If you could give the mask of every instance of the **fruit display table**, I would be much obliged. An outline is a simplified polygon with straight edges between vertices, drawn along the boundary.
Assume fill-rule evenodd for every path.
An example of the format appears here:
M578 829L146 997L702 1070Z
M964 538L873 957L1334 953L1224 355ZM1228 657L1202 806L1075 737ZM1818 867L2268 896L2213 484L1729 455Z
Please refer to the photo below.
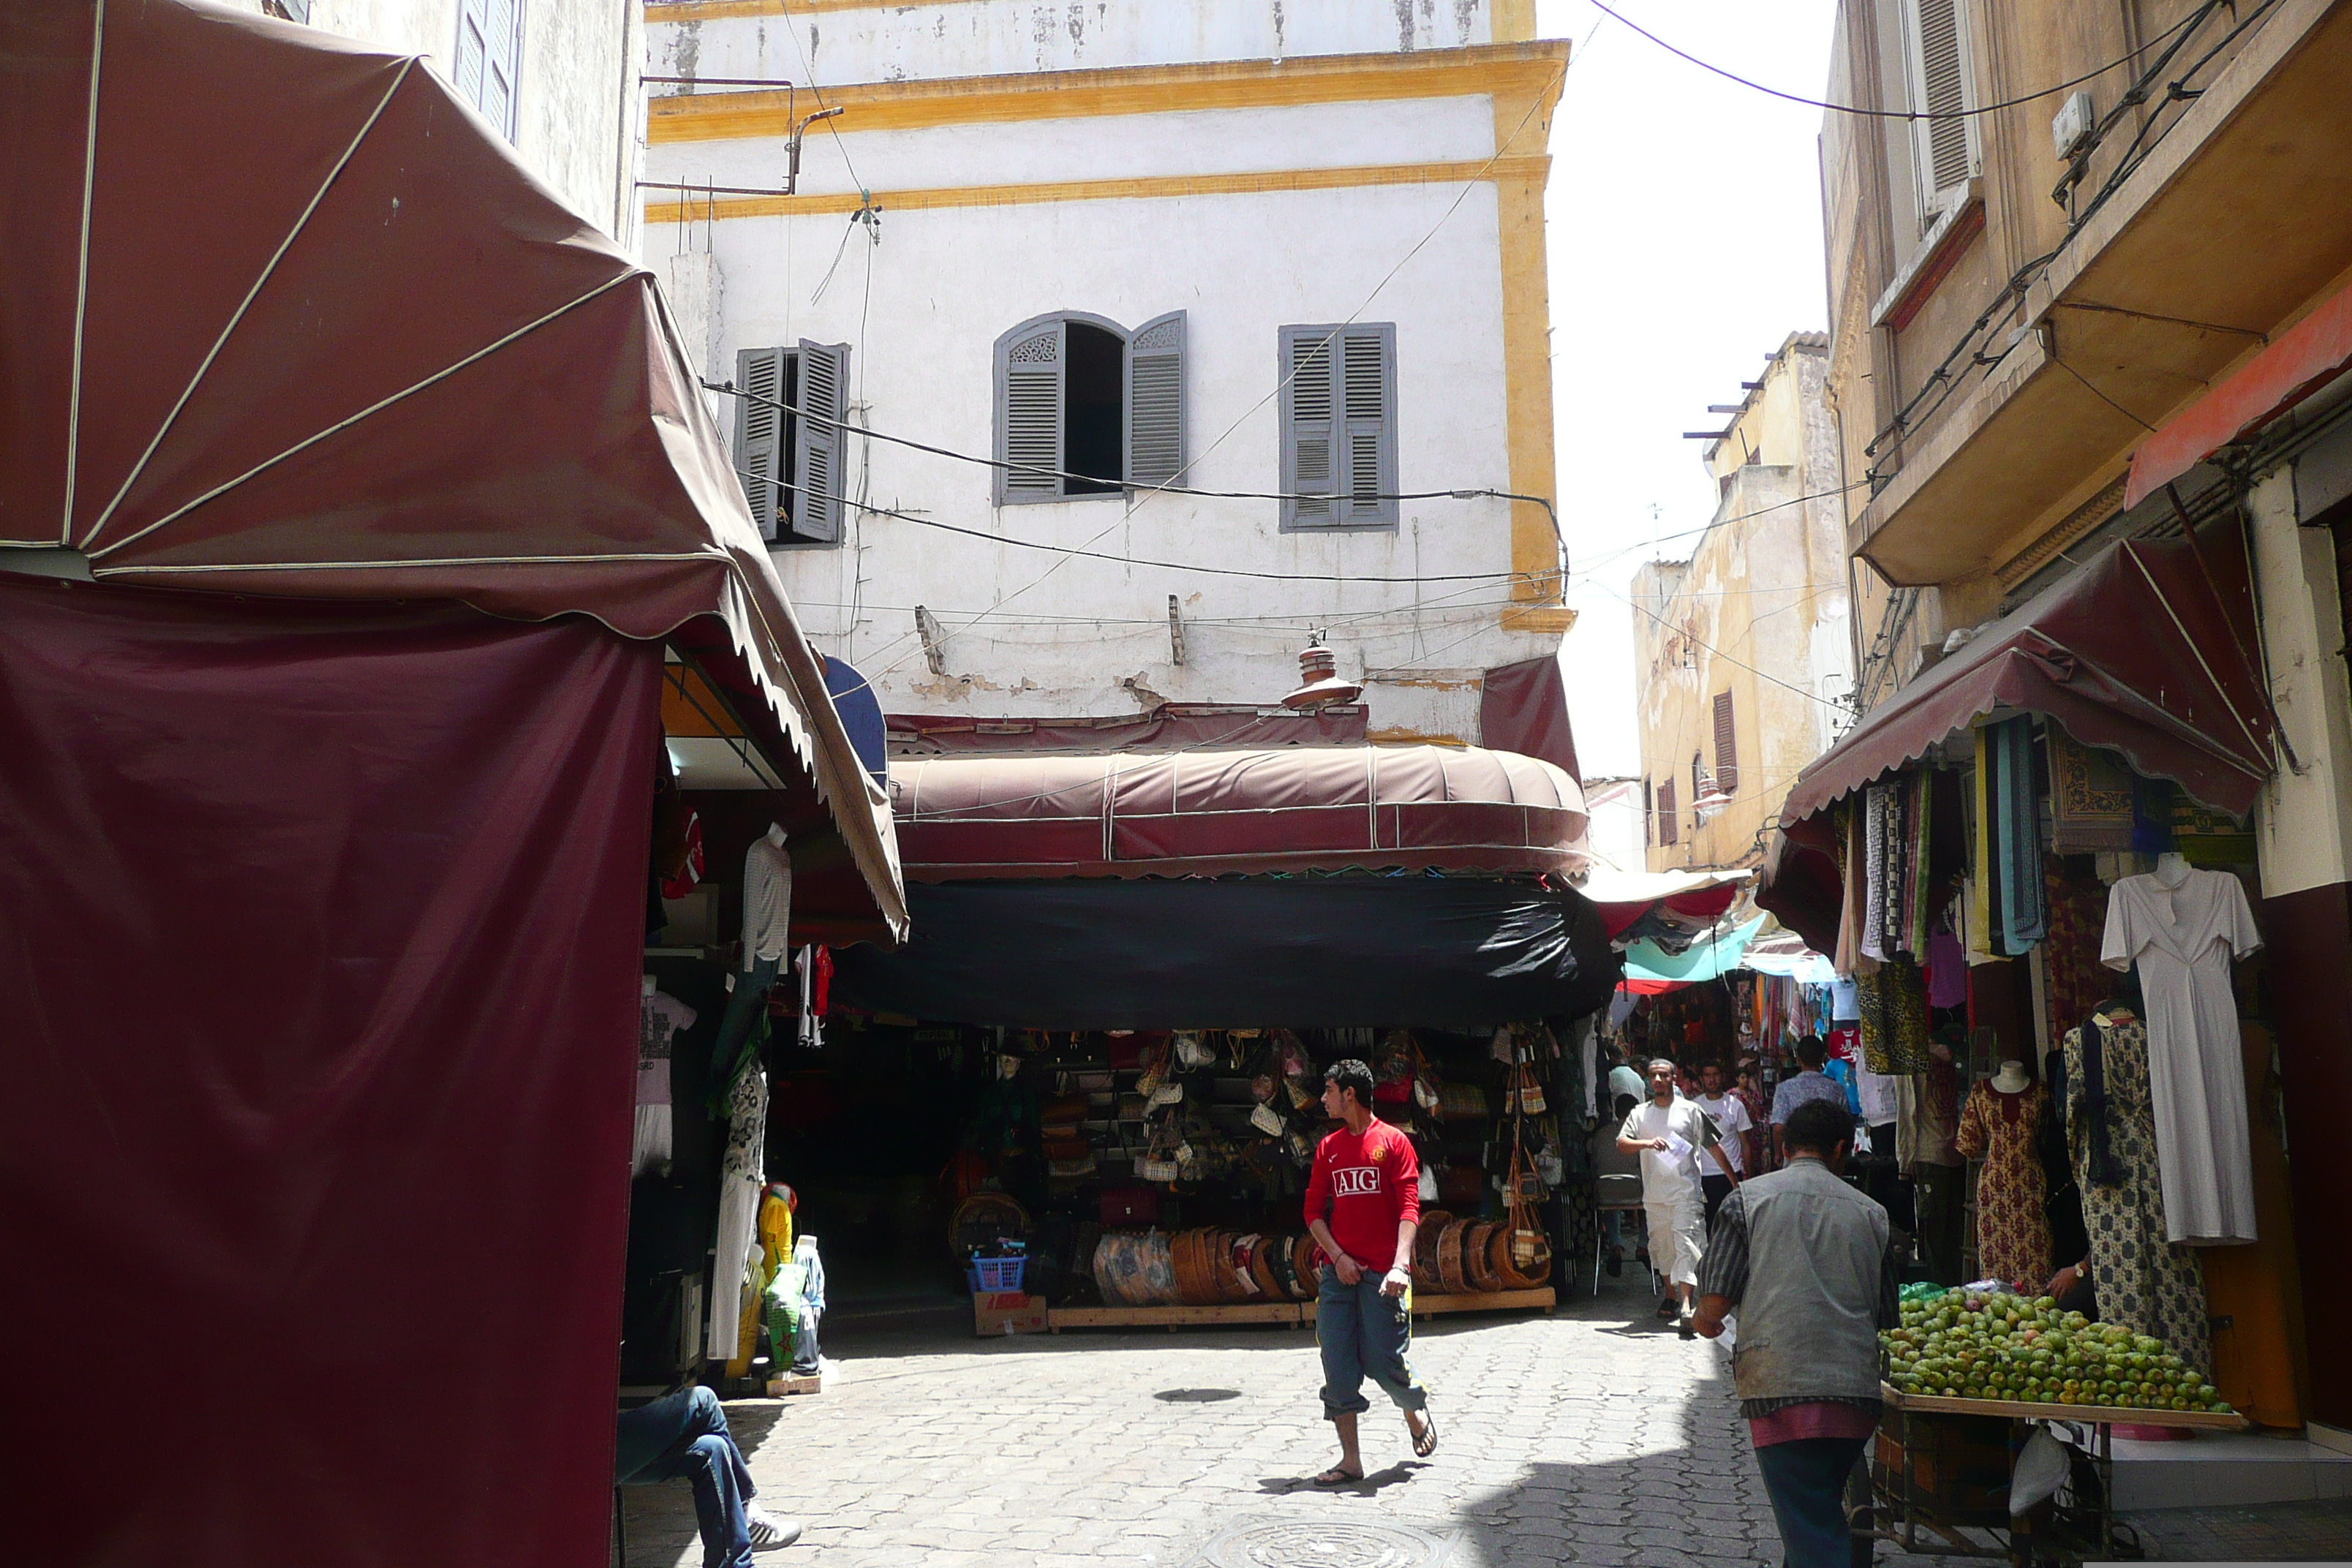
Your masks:
M1882 1384L1885 1408L1871 1465L1872 1510L1868 1534L1857 1531L1857 1548L1872 1538L1897 1542L1906 1552L2001 1559L2018 1564L2074 1564L2114 1558L2113 1427L2116 1422L2194 1429L2239 1430L2248 1422L2234 1411L2189 1411L1941 1396L1906 1393ZM2009 1514L2008 1497L2014 1461L2026 1425L2035 1422L2071 1424L2090 1429L2087 1459L2095 1476L2095 1499L2084 1499L2076 1486L2076 1509L2038 1534ZM1990 1536L1990 1544L1970 1539L1968 1530Z

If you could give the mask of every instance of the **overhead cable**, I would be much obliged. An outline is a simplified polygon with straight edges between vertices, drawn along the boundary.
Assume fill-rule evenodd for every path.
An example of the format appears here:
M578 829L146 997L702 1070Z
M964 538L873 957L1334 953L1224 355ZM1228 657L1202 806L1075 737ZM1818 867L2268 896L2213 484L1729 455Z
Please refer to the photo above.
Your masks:
M1975 108L1944 111L1881 110L1818 100L1766 86L1692 54L1645 29L1600 0L1590 0L1596 9L1661 48L1718 77L1785 101L1855 117L1906 121L1965 120L2032 103L2093 80L2125 65L2198 18L2193 15L2123 56L2081 76L2030 94Z

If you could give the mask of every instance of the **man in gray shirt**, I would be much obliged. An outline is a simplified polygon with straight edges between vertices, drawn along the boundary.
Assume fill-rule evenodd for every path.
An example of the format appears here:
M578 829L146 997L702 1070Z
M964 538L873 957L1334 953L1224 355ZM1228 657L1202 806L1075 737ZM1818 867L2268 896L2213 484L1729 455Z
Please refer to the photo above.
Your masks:
M1842 1491L1879 1418L1881 1384L1878 1331L1899 1322L1898 1287L1885 1208L1840 1179L1853 1141L1853 1117L1840 1099L1807 1100L1790 1112L1782 1131L1791 1162L1785 1170L1749 1179L1725 1197L1701 1266L1695 1331L1713 1339L1736 1310L1735 1384L1782 1537L1788 1568L1846 1568L1852 1558Z

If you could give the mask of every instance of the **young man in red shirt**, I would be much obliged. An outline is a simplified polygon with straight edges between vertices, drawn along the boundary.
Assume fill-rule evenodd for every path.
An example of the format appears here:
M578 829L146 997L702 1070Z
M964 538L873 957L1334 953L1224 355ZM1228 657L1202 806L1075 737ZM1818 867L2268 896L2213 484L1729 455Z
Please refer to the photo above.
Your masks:
M1343 1486L1362 1480L1365 1472L1359 1447L1358 1416L1370 1406L1360 1389L1368 1373L1403 1412L1415 1455L1425 1458L1435 1451L1438 1429L1426 1409L1428 1396L1407 1363L1411 1325L1411 1267L1419 1219L1418 1158L1408 1137L1372 1114L1374 1079L1365 1062L1347 1058L1326 1071L1323 1109L1342 1126L1319 1142L1305 1202L1306 1226L1325 1256L1318 1294L1317 1334L1325 1378L1320 1398L1343 1448L1339 1464L1314 1478L1318 1486Z

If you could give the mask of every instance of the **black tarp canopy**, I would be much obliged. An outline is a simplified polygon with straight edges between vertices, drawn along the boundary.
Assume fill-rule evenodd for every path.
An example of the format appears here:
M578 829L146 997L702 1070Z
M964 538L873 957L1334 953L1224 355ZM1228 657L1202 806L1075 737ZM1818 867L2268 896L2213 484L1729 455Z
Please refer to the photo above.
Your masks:
M1400 876L1318 879L985 881L909 886L914 936L894 953L862 945L836 952L835 999L861 1007L936 1020L1045 1028L1462 1026L1540 1017L1580 1016L1606 1004L1619 973L1598 910L1577 893L1508 880Z

